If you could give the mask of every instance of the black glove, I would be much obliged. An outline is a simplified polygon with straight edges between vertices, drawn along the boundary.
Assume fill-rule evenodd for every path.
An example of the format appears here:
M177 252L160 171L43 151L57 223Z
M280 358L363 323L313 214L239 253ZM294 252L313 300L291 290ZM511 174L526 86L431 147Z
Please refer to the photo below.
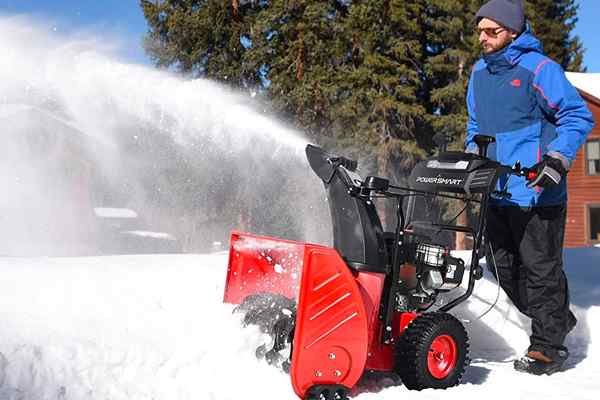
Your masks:
M526 185L528 188L532 188L536 186L547 188L558 185L567 172L561 160L544 154L543 160L531 167L531 171L536 173L538 175Z

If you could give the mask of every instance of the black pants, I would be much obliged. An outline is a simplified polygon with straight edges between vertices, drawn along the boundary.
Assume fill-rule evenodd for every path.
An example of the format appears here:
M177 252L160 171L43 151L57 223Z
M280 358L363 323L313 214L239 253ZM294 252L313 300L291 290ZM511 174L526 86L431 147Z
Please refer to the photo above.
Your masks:
M493 250L493 259L488 248L487 261L488 268L495 274L493 260L494 259L496 263L500 285L518 309L532 320L532 330L529 351L540 351L552 358L556 351L566 349L563 344L567 334L577 321L569 308L569 299L567 279L563 271L562 252L566 218L566 205L551 207L527 208L490 206L486 231Z

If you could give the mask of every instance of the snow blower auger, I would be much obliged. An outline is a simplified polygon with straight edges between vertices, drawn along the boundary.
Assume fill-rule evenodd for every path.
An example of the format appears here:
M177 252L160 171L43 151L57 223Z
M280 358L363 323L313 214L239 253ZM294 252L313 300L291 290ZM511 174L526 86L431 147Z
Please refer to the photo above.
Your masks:
M486 158L487 146L494 142L493 136L476 136L480 154L446 151L447 139L441 135L439 155L418 163L410 174L408 187L394 186L385 178L370 176L363 180L356 172L357 162L329 154L317 147L308 144L306 153L310 166L323 182L327 191L332 219L334 248L237 232L232 232L224 302L238 304L236 310L244 314L244 324L255 324L272 337L272 343L257 348L257 356L289 372L295 393L302 399L345 399L365 372L396 373L408 389L438 388L444 389L458 384L469 361L467 333L461 322L447 312L471 296L475 283L484 273L478 263L490 196L511 196L505 191L494 190L501 176L517 175L517 179L533 179L526 168L504 166ZM479 216L473 227L453 224L456 217L449 222L418 219L417 205L421 199L444 197L479 204ZM463 261L451 255L442 238L457 231L473 236L472 266L467 270ZM397 224L394 232L384 232L373 201L377 198L396 200ZM466 290L458 291L466 274ZM442 304L437 299L441 293L447 301Z

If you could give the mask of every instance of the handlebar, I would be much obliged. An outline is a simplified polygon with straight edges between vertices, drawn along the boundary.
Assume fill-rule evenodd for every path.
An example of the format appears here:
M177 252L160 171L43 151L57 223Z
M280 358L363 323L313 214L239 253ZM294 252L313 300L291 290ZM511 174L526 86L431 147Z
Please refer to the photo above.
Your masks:
M387 179L371 176L368 177L357 186L357 181L346 175L346 174L340 175L349 195L368 198L374 192L394 197L402 197L408 195L405 193L428 193L413 188L391 185ZM500 168L498 172L516 176L524 177L528 183L537 178L538 174L536 170L531 168L522 167L520 162L517 161L513 166L510 166L496 163L496 168ZM340 156L331 156L325 159L335 169L341 166L351 173L356 172L358 164L356 161ZM511 196L505 190L492 192L498 196ZM437 195L441 197L455 198L457 197L439 194Z
M510 167L511 166L501 165L501 167L506 173L517 176L525 177L526 181L530 182L536 179L538 175L537 171L533 169L529 168L521 167L520 162L516 162L514 166ZM504 196L510 198L511 194L507 192L506 188L501 191L494 191L493 194L497 196Z
M511 167L502 165L506 170L507 173L518 176L524 177L528 181L532 181L536 179L538 175L537 171L533 169L524 167L521 166L520 162L516 162L514 166Z
M513 175L525 177L527 181L534 181L537 177L537 171L533 170L529 168L522 168L520 162L517 162L513 167L501 165L505 172ZM487 150L489 145L496 142L496 138L492 136L480 134L474 135L474 141L479 149L479 155L483 157L487 157Z

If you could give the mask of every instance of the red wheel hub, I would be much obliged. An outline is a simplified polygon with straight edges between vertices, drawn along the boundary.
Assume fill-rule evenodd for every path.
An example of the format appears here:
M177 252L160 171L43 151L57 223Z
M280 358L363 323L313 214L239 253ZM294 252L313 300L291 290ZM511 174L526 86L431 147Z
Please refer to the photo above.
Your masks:
M428 367L429 371L434 378L440 379L444 379L452 372L456 365L458 355L456 342L450 335L440 335L433 340L428 353Z

